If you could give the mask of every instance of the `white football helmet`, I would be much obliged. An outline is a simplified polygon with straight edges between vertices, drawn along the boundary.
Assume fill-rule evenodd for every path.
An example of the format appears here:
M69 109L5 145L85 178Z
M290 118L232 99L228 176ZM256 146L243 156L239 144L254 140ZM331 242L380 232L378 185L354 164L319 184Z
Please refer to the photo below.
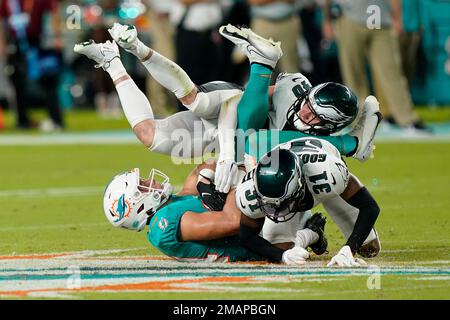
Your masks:
M172 194L173 188L169 181L169 177L160 171L152 168L148 180L140 179L139 168L135 168L130 171L115 176L105 189L103 201L104 212L109 222L115 227L120 227L132 230L139 231L143 230L151 217L155 214L156 210L168 200Z

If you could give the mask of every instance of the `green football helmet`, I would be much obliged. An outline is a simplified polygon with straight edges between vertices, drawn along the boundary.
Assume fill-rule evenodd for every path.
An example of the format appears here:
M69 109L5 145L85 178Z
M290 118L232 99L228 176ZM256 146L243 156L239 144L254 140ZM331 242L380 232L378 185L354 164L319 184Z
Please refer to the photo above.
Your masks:
M296 203L302 200L305 192L305 183L304 178L301 172L300 162L296 154L286 149L275 149L265 155L258 163L255 169L254 181L257 199L261 209L268 218L277 223L290 220L298 212L294 210Z
M319 135L329 135L338 131L351 124L358 114L358 101L356 95L346 86L332 82L323 83L311 88L296 100L289 109L287 115L287 120L288 124L300 131L308 134ZM307 103L311 111L320 122L314 124L304 122L299 116L300 111Z

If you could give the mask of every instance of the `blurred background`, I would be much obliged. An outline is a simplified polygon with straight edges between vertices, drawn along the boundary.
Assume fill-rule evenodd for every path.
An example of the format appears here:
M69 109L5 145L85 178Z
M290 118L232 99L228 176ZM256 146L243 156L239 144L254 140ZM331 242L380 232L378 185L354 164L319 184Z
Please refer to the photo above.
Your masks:
M384 117L382 131L395 130L405 135L449 133L450 109L450 0L376 0L369 1L281 0L8 0L0 0L0 135L19 132L46 133L116 129L128 129L129 125L123 116L119 100L111 81L106 73L93 67L93 62L72 52L75 43L92 39L99 43L110 39L107 30L115 22L136 24L143 41L184 68L196 84L201 84L215 79L246 85L248 66L247 58L218 34L218 26L227 23L249 25L260 35L282 41L284 55L278 66L278 71L301 72L307 75L313 84L328 81L342 82L350 86L362 100L371 92L379 98ZM174 97L149 78L137 59L122 51L122 58L129 74L150 99L157 117L164 117L180 110Z

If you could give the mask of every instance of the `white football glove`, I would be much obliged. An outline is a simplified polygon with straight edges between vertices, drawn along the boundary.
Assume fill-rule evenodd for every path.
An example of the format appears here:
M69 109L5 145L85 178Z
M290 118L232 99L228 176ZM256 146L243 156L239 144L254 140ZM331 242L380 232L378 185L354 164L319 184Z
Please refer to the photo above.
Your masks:
M350 247L346 245L346 246L342 247L340 251L335 255L327 265L327 267L335 266L344 267L350 267L366 265L366 262L362 259L357 258L355 259L351 251Z
M239 172L238 167L235 161L231 159L227 159L221 160L219 159L216 166L215 177L214 182L215 180L216 190L220 192L228 193L232 185L237 183L238 176Z
M292 247L294 248L285 251L282 256L282 261L284 264L291 265L300 265L304 264L309 257L309 255L308 251L303 248L299 247Z

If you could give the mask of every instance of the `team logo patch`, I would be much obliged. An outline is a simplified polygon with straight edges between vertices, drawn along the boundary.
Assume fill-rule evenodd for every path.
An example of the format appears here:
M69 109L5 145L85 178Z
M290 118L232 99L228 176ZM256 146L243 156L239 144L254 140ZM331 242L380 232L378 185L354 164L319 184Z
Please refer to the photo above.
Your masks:
M164 218L163 218L158 222L158 226L162 231L166 231L165 230L168 225L168 221Z
M111 207L110 210L111 214L117 219L113 221L115 222L119 222L123 219L128 217L132 210L132 206L131 206L130 202L125 199L124 193L121 197L113 202Z

